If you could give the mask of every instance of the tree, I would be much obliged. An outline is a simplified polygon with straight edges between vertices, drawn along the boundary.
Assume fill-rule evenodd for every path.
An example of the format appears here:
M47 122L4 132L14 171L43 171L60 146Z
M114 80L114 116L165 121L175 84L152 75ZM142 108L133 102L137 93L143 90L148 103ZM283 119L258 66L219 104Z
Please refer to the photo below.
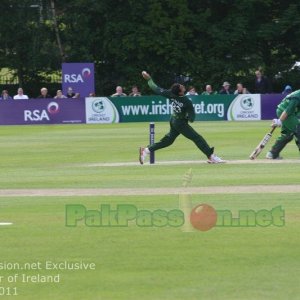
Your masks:
M57 69L58 55L57 47L53 41L53 33L49 28L47 19L39 15L44 12L39 5L41 5L40 1L35 5L33 1L25 0L21 2L16 0L5 0L1 1L0 8L6 12L6 18L1 18L0 29L1 40L0 59L1 65L9 68L15 70L21 86L27 82L40 80L40 72L48 72ZM45 9L45 17L48 15Z
M167 0L115 0L66 0L62 1L46 0L3 0L0 4L1 9L8 7L8 22L2 18L0 22L0 37L3 42L0 46L0 64L16 70L21 81L40 80L37 74L58 70L62 61L73 62L91 61L95 63L97 94L111 94L117 84L129 89L132 84L142 85L140 73L143 69L147 70L165 86L177 79L188 78L199 88L208 83L218 89L224 80L233 82L242 81L251 89L255 68L262 68L269 77L273 78L280 71L288 70L298 57L300 29L299 22L300 4L295 0L233 0L229 1L221 0L212 1L182 0L175 1ZM32 4L39 5L39 9L33 8ZM286 73L282 71L283 81Z

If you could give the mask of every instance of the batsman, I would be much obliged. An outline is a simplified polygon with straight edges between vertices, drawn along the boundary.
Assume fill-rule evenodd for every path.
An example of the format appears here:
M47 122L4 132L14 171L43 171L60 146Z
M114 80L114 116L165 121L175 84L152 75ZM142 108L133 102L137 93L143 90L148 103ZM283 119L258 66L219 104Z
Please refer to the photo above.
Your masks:
M269 152L267 153L266 158L271 159L278 159L280 158L279 154L290 141L294 138L297 146L300 152L300 123L298 118L300 111L300 90L296 90L296 91L292 93L285 97L277 107L276 113L278 118L273 120L272 127L281 127L281 134L276 141Z
M153 81L151 77L147 72L143 71L142 75L145 80L147 80L149 86L155 93L163 96L169 98L172 104L173 113L170 122L170 131L158 142L148 146L147 148L141 147L139 150L139 160L142 165L146 157L151 152L170 146L180 134L193 141L200 151L202 151L208 158L207 163L221 163L226 162L214 154L214 148L209 146L205 139L192 128L189 124L189 122L193 122L195 118L195 111L192 102L185 95L185 87L178 83L174 83L169 90L158 87Z

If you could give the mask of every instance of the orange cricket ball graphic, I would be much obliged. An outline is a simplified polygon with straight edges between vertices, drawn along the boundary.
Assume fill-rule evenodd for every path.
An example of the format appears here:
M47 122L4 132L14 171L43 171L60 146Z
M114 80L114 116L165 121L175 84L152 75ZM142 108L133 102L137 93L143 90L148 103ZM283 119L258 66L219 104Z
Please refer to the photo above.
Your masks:
M203 231L207 231L209 230L216 225L217 219L217 213L215 209L211 206L207 204L200 204L193 208L190 215L190 221L193 227L198 230Z

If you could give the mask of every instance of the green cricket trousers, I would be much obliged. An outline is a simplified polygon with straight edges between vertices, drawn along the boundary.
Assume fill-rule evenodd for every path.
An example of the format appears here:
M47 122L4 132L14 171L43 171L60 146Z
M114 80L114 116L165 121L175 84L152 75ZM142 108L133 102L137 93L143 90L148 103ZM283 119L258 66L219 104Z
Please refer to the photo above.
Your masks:
M300 128L299 121L296 114L292 114L287 117L287 119L282 122L281 133L281 134L277 139L274 145L272 146L271 151L273 158L277 158L285 146L294 138L295 138L296 145L298 146L300 152ZM283 111L279 109L277 109L276 113L278 117L279 118Z
M193 141L200 150L209 158L214 152L214 148L209 146L203 137L194 130L188 123L188 119L179 119L172 116L170 120L170 131L158 142L148 146L148 148L151 152L170 146L180 134L189 139Z

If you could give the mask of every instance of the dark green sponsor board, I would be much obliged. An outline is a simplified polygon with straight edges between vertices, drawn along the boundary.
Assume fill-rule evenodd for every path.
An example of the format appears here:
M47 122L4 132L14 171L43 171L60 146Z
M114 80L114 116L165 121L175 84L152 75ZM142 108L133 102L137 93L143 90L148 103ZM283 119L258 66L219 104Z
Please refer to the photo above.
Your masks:
M144 96L140 97L111 97L109 98L117 108L120 118L120 122L135 122L168 121L172 113L172 102L168 99L161 96ZM196 115L196 121L204 121L227 120L227 112L231 103L236 96L234 95L214 95L210 96L190 96L190 98L193 103Z

